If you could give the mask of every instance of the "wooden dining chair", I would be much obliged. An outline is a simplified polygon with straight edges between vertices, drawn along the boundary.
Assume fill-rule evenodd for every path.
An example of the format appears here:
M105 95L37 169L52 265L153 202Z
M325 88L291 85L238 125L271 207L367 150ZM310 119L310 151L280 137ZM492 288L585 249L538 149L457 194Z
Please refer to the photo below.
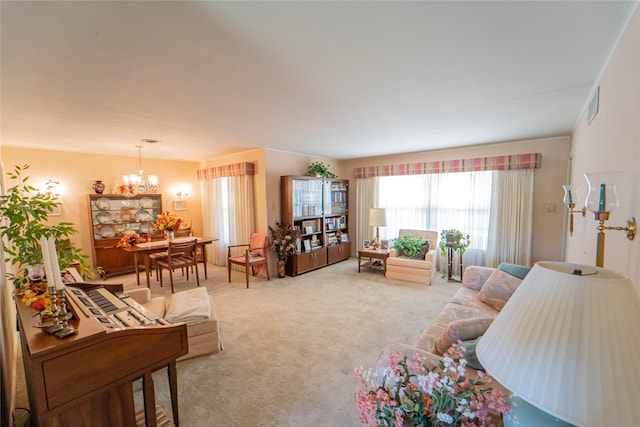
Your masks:
M228 246L228 281L231 282L231 265L237 265L245 267L246 284L247 290L249 287L249 272L255 277L257 269L266 271L267 279L270 280L267 259L265 250L268 242L268 236L264 233L251 233L250 244L241 244ZM240 255L232 255L233 249L245 247L244 253Z
M161 259L165 259L168 255L168 251L159 251L151 254L149 256L151 268L153 270L155 270L156 276L156 281L159 281L160 270L157 265L157 261ZM186 237L191 236L191 227L187 228L182 228L174 232L174 237Z
M166 259L158 259L156 263L159 269L160 277L160 285L163 286L163 268L169 271L171 287L171 292L174 292L173 272L176 269L186 270L186 279L189 280L189 267L194 267L197 284L199 287L199 275L197 266L196 249L197 238L192 240L176 242L169 242Z

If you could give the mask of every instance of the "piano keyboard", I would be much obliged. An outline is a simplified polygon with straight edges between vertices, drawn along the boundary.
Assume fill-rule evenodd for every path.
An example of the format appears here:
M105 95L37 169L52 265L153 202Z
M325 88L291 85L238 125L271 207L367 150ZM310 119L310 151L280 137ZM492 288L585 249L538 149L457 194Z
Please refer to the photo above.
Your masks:
M105 329L120 329L124 327L139 327L163 325L168 325L169 323L147 310L127 295L120 293L116 295L101 287L97 287L85 290L69 286L69 289L73 294Z

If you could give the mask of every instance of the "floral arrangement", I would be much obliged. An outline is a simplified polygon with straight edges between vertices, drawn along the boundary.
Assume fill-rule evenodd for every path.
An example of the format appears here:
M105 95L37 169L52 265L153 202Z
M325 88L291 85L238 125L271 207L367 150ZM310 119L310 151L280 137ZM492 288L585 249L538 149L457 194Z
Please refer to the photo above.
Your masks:
M154 231L177 231L180 227L181 223L184 222L182 218L178 217L176 213L172 213L168 211L165 211L160 214L157 217L156 223L154 225Z
M414 353L410 362L408 356L400 352L390 353L389 366L385 368L383 377L379 378L373 369L366 370L356 369L355 373L359 380L356 397L361 423L387 427L401 427L405 423L418 426L489 426L493 424L490 414L507 413L510 409L501 391L490 387L493 378L481 371L477 371L478 379L469 378L465 376L467 362L463 357L466 350L461 341L453 344L444 355L437 368L429 369L425 355Z
M138 243L144 242L147 239L145 239L136 233L128 233L123 236L116 245L116 248L128 248Z
M51 300L47 292L33 291L28 291L23 294L21 300L22 304L30 307L39 312L46 310L50 310L52 306Z
M290 225L284 226L281 223L277 222L275 228L269 227L271 246L272 250L276 253L278 259L285 261L289 255L294 254L296 249L296 240L299 236L299 230L293 229Z

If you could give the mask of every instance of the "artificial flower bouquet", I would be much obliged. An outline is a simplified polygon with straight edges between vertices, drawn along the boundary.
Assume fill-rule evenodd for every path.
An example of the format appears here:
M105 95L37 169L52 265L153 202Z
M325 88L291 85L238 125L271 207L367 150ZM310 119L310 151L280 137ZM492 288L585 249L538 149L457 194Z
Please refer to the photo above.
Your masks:
M154 231L177 231L184 220L176 214L168 211L165 211L160 214L158 214L156 222L154 225Z
M278 222L277 222L275 228L269 227L271 246L272 250L276 253L278 260L286 260L288 256L294 254L296 250L296 240L299 235L299 230L293 228L289 225L285 226Z
M128 248L138 243L146 242L144 241L147 240L136 233L128 233L123 236L116 245L117 248Z
M466 377L466 361L463 357L466 350L461 341L453 345L443 356L437 367L431 368L425 355L414 353L410 358L402 352L392 352L381 379L374 369L356 369L355 373L359 380L356 398L361 422L372 426L399 427L405 425L429 427L454 426L489 426L494 425L491 415L506 413L510 410L501 390L491 387L492 378L481 371L477 371L478 379Z
M31 290L26 292L22 295L21 302L25 305L30 307L39 312L50 310L52 305L51 299L48 293L44 291Z

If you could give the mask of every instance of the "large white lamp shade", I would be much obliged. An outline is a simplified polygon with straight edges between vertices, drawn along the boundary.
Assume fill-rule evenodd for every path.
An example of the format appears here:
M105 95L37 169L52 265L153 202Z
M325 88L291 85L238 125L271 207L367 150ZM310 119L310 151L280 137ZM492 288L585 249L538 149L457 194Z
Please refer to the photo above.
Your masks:
M640 299L629 279L612 271L597 267L564 263L540 262L533 267L479 342L476 355L484 367L496 380L525 401L559 419L580 426L640 426ZM582 275L571 273L580 270Z

